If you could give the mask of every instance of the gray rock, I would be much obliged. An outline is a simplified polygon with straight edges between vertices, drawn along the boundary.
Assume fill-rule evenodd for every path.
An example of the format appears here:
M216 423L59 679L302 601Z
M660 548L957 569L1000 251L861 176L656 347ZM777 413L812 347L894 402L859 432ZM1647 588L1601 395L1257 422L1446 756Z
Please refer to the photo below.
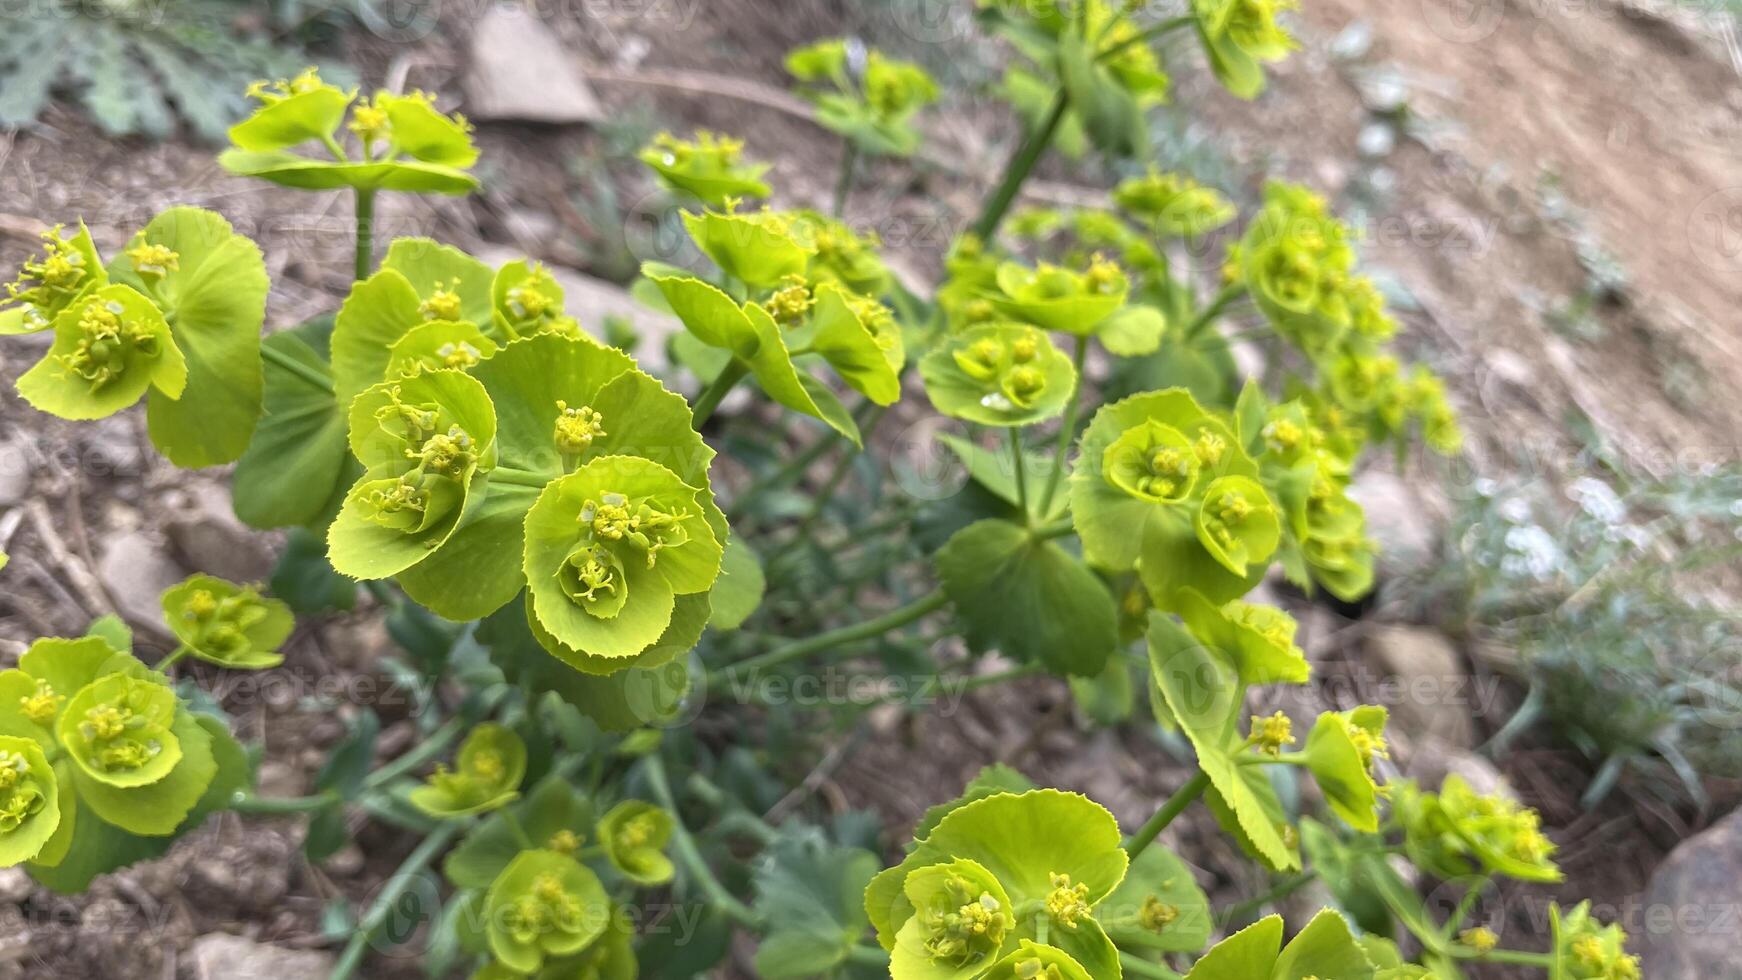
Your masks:
M105 547L98 561L97 575L125 617L148 622L159 622L162 617L161 593L185 578L185 573L167 554L154 538L142 531L132 531L117 537Z
M13 867L0 870L0 904L19 904L28 899L35 889L35 885L23 868Z
M1681 843L1657 869L1648 888L1641 925L1629 923L1628 929L1643 957L1643 975L1658 980L1712 980L1742 976L1742 862L1742 811L1738 811L1701 833Z
M1411 745L1403 762L1403 774L1426 790L1437 790L1448 775L1458 775L1479 794L1504 797L1516 799L1516 793L1504 775L1486 758L1428 735L1417 740Z
M559 39L542 20L520 5L501 4L490 7L474 26L470 46L471 62L465 78L468 115L477 120L541 122L558 124L599 122L603 117L602 108Z
M165 527L175 555L186 568L240 583L263 582L273 570L274 556L265 536L246 527L234 515L226 498L215 489L197 493L189 508L174 515Z
M198 980L283 980L326 977L331 971L334 961L330 954L321 951L295 950L255 942L243 937L222 933L210 933L194 940L191 950L194 977Z
M17 440L0 441L0 506L8 506L20 503L30 494L34 469L32 454L24 444Z
M1418 567L1431 556L1439 536L1439 527L1421 494L1397 475L1381 470L1370 469L1360 473L1349 486L1349 496L1361 505L1366 514L1369 533L1379 545L1379 560L1383 567L1396 571Z
M1384 675L1379 681L1382 703L1389 709L1398 728L1417 735L1435 737L1455 747L1468 748L1475 744L1474 716L1487 710L1469 666L1449 640L1435 630L1413 627L1392 627L1374 631L1367 640L1367 650L1376 668Z

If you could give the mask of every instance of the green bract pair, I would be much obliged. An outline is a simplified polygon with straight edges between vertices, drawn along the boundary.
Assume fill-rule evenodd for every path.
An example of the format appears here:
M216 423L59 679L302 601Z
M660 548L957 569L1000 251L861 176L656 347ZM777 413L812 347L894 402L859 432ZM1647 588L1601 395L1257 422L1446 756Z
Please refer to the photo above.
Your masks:
M724 207L728 201L746 198L766 198L771 190L762 179L770 165L741 161L743 144L740 140L701 129L692 140L681 140L669 133L661 133L637 155L670 190L695 198L710 207Z
M1071 510L1088 562L1112 571L1137 570L1153 601L1163 609L1177 608L1181 591L1191 588L1218 604L1243 596L1261 579L1282 537L1279 510L1258 479L1258 465L1246 452L1227 420L1204 410L1186 390L1172 389L1134 396L1101 408L1081 438L1079 455L1070 477Z
M1552 859L1556 846L1543 834L1537 813L1505 797L1479 795L1460 776L1448 776L1437 793L1420 791L1413 783L1399 783L1394 796L1395 817L1404 830L1407 853L1416 865L1440 877L1450 879L1478 873L1496 874L1532 882L1560 882L1562 875Z
M450 194L468 194L480 185L467 171L479 157L464 117L441 114L427 93L397 94L382 90L370 100L323 82L313 67L295 78L252 86L248 94L261 103L254 114L228 131L233 147L220 155L219 162L230 172L300 189L352 188L365 192L380 190ZM338 139L341 125L354 137L354 153L347 151ZM324 159L292 151L316 144L328 155Z
M58 227L44 234L43 257L26 263L0 311L0 333L25 333L53 329L55 339L46 356L18 379L18 393L39 410L68 419L87 420L110 416L146 398L149 437L176 466L195 468L236 461L247 447L262 409L262 379L259 346L268 282L260 250L214 212L176 207L157 216L104 266L85 227L69 239Z
M882 945L892 953L891 976L897 980L1059 977L1074 980L1119 975L1118 953L1096 912L1126 876L1128 861L1116 822L1107 811L1082 796L1051 790L1033 790L1021 793L1003 792L964 802L943 816L900 865L877 874L865 891L865 907Z
M917 149L923 137L912 125L912 116L938 99L937 83L918 65L891 58L876 49L866 50L856 42L838 39L816 42L788 53L785 63L788 72L801 83L799 94L816 105L819 122L849 141L860 152L882 155L909 156Z
M162 604L166 623L187 652L196 658L226 668L252 670L273 668L284 662L279 648L290 636L295 626L293 613L283 601L263 597L255 587L237 585L208 575L195 575L162 594Z
M1234 205L1215 190L1179 174L1164 173L1152 167L1146 175L1127 179L1116 186L1112 198L1122 210L1137 219L1155 235L1170 238L1199 236L1225 226L1238 215Z
M21 656L18 667L0 673L0 865L28 862L32 876L57 891L81 891L94 875L166 849L170 836L198 824L205 814L222 807L247 772L240 750L220 720L189 711L165 678L98 635L77 639L41 638Z
M1245 99L1255 98L1265 87L1264 64L1282 61L1299 45L1277 21L1280 12L1295 8L1294 0L1193 0L1192 7L1196 26L1215 75L1232 94Z
M921 360L920 371L933 406L944 414L979 424L1008 427L1032 425L1061 414L1077 389L1078 377L1072 361L1041 330L1019 323L979 325L948 337Z

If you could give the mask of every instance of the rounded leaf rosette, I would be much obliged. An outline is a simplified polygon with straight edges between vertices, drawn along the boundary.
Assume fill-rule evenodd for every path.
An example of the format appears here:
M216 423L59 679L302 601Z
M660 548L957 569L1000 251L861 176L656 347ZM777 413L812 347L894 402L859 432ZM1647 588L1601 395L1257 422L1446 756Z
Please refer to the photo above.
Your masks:
M691 140L681 140L669 133L660 133L637 157L654 172L662 183L672 190L695 198L710 207L721 208L730 200L745 198L767 198L771 189L762 179L771 165L744 161L742 157L743 141L705 130L699 130Z
M526 517L525 567L530 621L552 651L564 660L569 649L588 659L570 662L585 670L607 673L612 663L631 666L633 658L658 642L673 621L679 597L706 593L719 575L724 547L701 509L708 491L688 485L661 464L632 455L596 457L544 489Z
M1423 792L1412 783L1395 784L1393 794L1395 818L1404 829L1406 852L1414 864L1443 879L1454 879L1484 872L1535 882L1559 882L1563 876L1552 859L1557 847L1542 832L1539 814L1504 796L1479 794L1460 776L1447 776L1438 793Z
M1215 76L1232 94L1244 99L1253 99L1262 92L1266 82L1264 64L1282 61L1298 44L1276 20L1279 13L1296 5L1292 0L1193 0L1192 7L1196 26Z
M0 737L0 867L10 867L39 857L61 824L62 816L58 781L41 744L30 738L6 735Z
M330 560L338 572L357 579L381 579L404 572L440 549L460 523L474 490L495 463L496 417L484 385L460 371L443 370L376 385L357 396L349 411L349 444L366 471L349 492L328 534Z
M107 275L87 228L80 222L78 232L70 237L63 236L64 226L57 226L42 233L41 255L24 262L15 281L6 285L6 296L0 300L0 335L31 333L51 328L63 311L89 293L108 284Z
M260 102L253 115L229 130L232 147L221 154L218 162L231 173L258 178L287 187L320 190L348 187L363 191L386 190L457 195L474 191L479 183L469 172L479 153L471 138L471 125L461 116L441 113L428 93L413 91L402 95L384 90L364 99L322 81L314 68L292 79L257 83L247 93ZM352 138L349 150L339 142L341 124ZM320 155L297 152L304 147Z
M98 288L65 307L54 320L54 341L46 357L18 378L18 393L38 410L70 420L90 420L110 416L134 404L154 388L173 401L182 397L188 378L188 364L161 311L148 298L129 286L117 284Z
M1041 330L1022 324L1006 323L973 327L949 337L921 360L920 369L929 398L940 413L979 424L1007 427L1031 425L1062 414L1079 381L1073 362Z
M596 874L572 858L549 850L528 850L518 855L490 886L485 899L486 935L489 950L499 963L520 975L537 973L551 959L579 954L604 935L612 917L612 905Z
M1022 942L1044 938L1095 977L1118 974L1118 953L1094 915L1094 909L1121 883L1128 863L1116 821L1106 810L1082 796L1053 790L1033 790L1022 793L999 793L962 804L945 814L899 865L875 875L865 891L865 908L883 946L891 951L891 972L895 980L968 979L993 975L1006 958L1024 949Z
M279 665L285 658L277 651L294 630L294 614L285 602L264 597L253 587L239 585L208 575L195 575L165 592L162 598L165 620L178 640L198 659L221 666L239 669L264 669Z
M1388 712L1380 706L1361 706L1347 712L1323 712L1308 736L1304 752L1306 763L1332 811L1352 828L1365 833L1378 833L1378 801L1383 792L1376 778L1375 770L1379 761L1390 757L1384 733Z
M496 723L483 723L472 729L460 746L452 770L440 763L423 785L412 790L407 799L425 814L440 818L468 816L501 808L517 798L526 767L526 748L521 738L510 729Z
M673 834L674 820L671 814L653 804L636 800L627 800L614 807L598 822L597 833L600 844L612 866L637 885L652 887L671 881L675 867L663 851Z
M1081 336L1092 336L1098 326L1125 305L1130 286L1127 276L1116 264L1100 255L1095 255L1083 272L1043 263L1033 270L1011 261L998 266L996 277L996 290L986 295L995 310L1004 317L1045 329Z
M1134 396L1101 408L1084 434L1070 482L1073 517L1089 563L1114 571L1137 570L1153 601L1163 609L1178 609L1182 590L1192 588L1213 604L1225 603L1246 594L1262 578L1281 537L1277 508L1258 480L1258 465L1247 455L1226 421L1203 410L1185 389L1170 389Z

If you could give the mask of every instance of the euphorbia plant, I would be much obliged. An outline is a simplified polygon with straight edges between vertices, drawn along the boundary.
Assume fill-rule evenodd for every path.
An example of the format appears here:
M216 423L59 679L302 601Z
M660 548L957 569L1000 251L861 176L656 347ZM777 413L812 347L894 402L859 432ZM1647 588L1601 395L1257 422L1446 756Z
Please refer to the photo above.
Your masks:
M490 265L431 239L398 239L375 264L369 217L378 190L466 193L475 156L463 119L441 115L426 95L344 93L310 74L255 90L262 108L233 131L229 169L293 187L354 189L359 216L355 283L332 314L259 338L267 281L259 251L211 212L171 209L104 265L88 232L51 231L0 309L3 331L55 330L54 346L18 385L35 406L74 419L114 414L143 399L154 444L184 467L235 461L234 506L253 525L295 529L277 583L302 612L354 602L359 582L383 605L419 692L419 746L373 770L375 717L366 711L302 798L260 798L223 719L165 676L185 656L225 670L273 668L294 624L288 604L256 587L196 575L163 597L176 648L147 668L114 621L81 638L40 640L0 682L0 856L61 891L161 850L215 809L308 814L311 858L337 850L353 804L420 841L357 922L333 976L353 976L407 888L439 861L450 888L426 951L432 973L464 967L480 978L686 976L711 969L736 928L755 935L761 977L892 975L897 980L1460 976L1460 963L1503 960L1580 978L1636 976L1616 929L1558 910L1548 952L1509 950L1467 914L1494 877L1559 878L1533 812L1450 780L1435 792L1387 782L1387 711L1367 704L1322 712L1307 725L1246 707L1259 688L1310 680L1291 615L1252 596L1268 576L1354 600L1373 587L1373 546L1348 485L1366 447L1457 449L1458 426L1437 379L1386 351L1396 327L1329 205L1304 187L1272 183L1209 285L1175 267L1181 246L1238 220L1220 191L1156 168L1118 184L1106 209L1026 210L998 234L1035 163L1072 135L1114 158L1144 158L1143 111L1169 91L1156 38L1190 27L1231 92L1250 98L1291 43L1265 1L1198 2L1183 16L1150 24L1130 6L1088 0L1067 6L982 2L982 19L1022 54L1004 82L1027 132L973 230L954 242L932 299L898 285L872 236L812 209L746 206L773 192L729 136L659 137L640 157L686 206L681 222L702 262L646 265L636 293L680 322L673 373L659 378L614 346L537 263ZM1096 802L994 766L925 817L900 861L886 869L849 823L767 822L759 813L792 810L744 749L671 726L751 681L868 642L911 653L910 626L947 613L973 656L998 652L1013 669L973 675L930 661L938 685L1053 675L1106 724L1131 717L1133 679L1192 753L1191 775L1140 824L1124 827ZM889 408L920 390L934 411L977 427L944 443L972 480L956 501L882 516L880 535L932 534L936 588L913 594L919 573L871 569L910 599L891 611L841 625L838 606L775 595L786 524L807 537ZM788 65L852 152L910 153L934 86L919 70L842 41L795 51ZM1281 878L1270 895L1216 910L1161 833L1199 801L1244 854ZM717 410L746 381L763 416L811 429L810 449L719 434ZM628 913L665 888L703 909L710 941L679 950ZM1265 378L1239 378L1220 327L1237 311L1286 346ZM1427 874L1464 881L1467 899L1449 920L1433 918L1386 858L1403 854ZM1296 924L1252 913L1316 875L1345 906ZM755 470L758 454L792 456L729 496L713 463L722 444ZM1295 766L1324 798L1317 820L1278 794L1272 769ZM796 511L790 488L831 452L835 474ZM1123 388L1096 404L1095 350ZM1424 952L1407 965L1392 938L1401 926ZM809 635L769 642L785 620Z

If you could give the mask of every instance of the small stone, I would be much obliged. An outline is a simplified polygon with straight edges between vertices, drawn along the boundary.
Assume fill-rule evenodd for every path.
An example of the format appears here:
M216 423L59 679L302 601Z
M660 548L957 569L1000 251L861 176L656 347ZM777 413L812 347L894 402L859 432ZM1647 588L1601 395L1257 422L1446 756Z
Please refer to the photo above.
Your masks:
M1389 571L1405 571L1418 567L1431 556L1439 535L1438 528L1420 494L1397 475L1381 470L1369 469L1358 475L1349 488L1349 496L1362 506L1367 518L1368 531L1379 546L1379 562Z
M0 506L14 505L23 501L31 493L34 468L30 450L18 440L9 440L0 444Z
M1495 378L1522 389L1528 389L1534 386L1536 379L1535 367L1519 353L1503 348L1497 348L1485 353L1485 359L1488 367Z
M18 904L28 899L34 890L35 885L23 868L13 867L0 870L0 904Z
M122 613L132 619L150 622L160 621L162 617L161 593L184 579L185 572L165 554L165 549L144 531L133 531L114 539L103 551L98 561L97 574Z
M465 78L468 114L476 120L537 122L558 124L599 122L603 117L602 108L558 38L544 22L521 5L500 4L490 8L477 22L470 41L471 63Z
M345 846L326 859L323 863L324 868L331 874L341 877L350 877L361 871L365 864L365 855L358 845L353 843Z
M1482 690L1459 652L1444 635L1434 630L1414 627L1393 627L1375 631L1367 640L1367 651L1384 676L1378 682L1384 706L1389 709L1396 725L1405 731L1435 737L1456 747L1467 748L1475 745L1474 715L1487 713L1491 706L1483 703Z
M1643 953L1642 975L1657 980L1706 980L1742 976L1742 924L1738 923L1736 911L1742 908L1742 811L1736 812L1699 834L1681 843L1655 871L1644 902L1643 925L1628 923L1635 947Z
M235 517L223 495L211 492L198 494L189 508L172 516L166 527L175 555L187 568L238 583L256 583L264 581L271 573L275 559L264 535L249 529Z
M291 978L312 978L328 976L334 964L331 955L321 951L293 950L256 942L243 937L222 933L212 933L197 938L192 945L193 974L196 980L287 980Z
M1357 148L1361 155L1370 159L1382 158L1390 155L1396 149L1397 137L1395 127L1386 122L1374 122L1363 127L1357 137Z

